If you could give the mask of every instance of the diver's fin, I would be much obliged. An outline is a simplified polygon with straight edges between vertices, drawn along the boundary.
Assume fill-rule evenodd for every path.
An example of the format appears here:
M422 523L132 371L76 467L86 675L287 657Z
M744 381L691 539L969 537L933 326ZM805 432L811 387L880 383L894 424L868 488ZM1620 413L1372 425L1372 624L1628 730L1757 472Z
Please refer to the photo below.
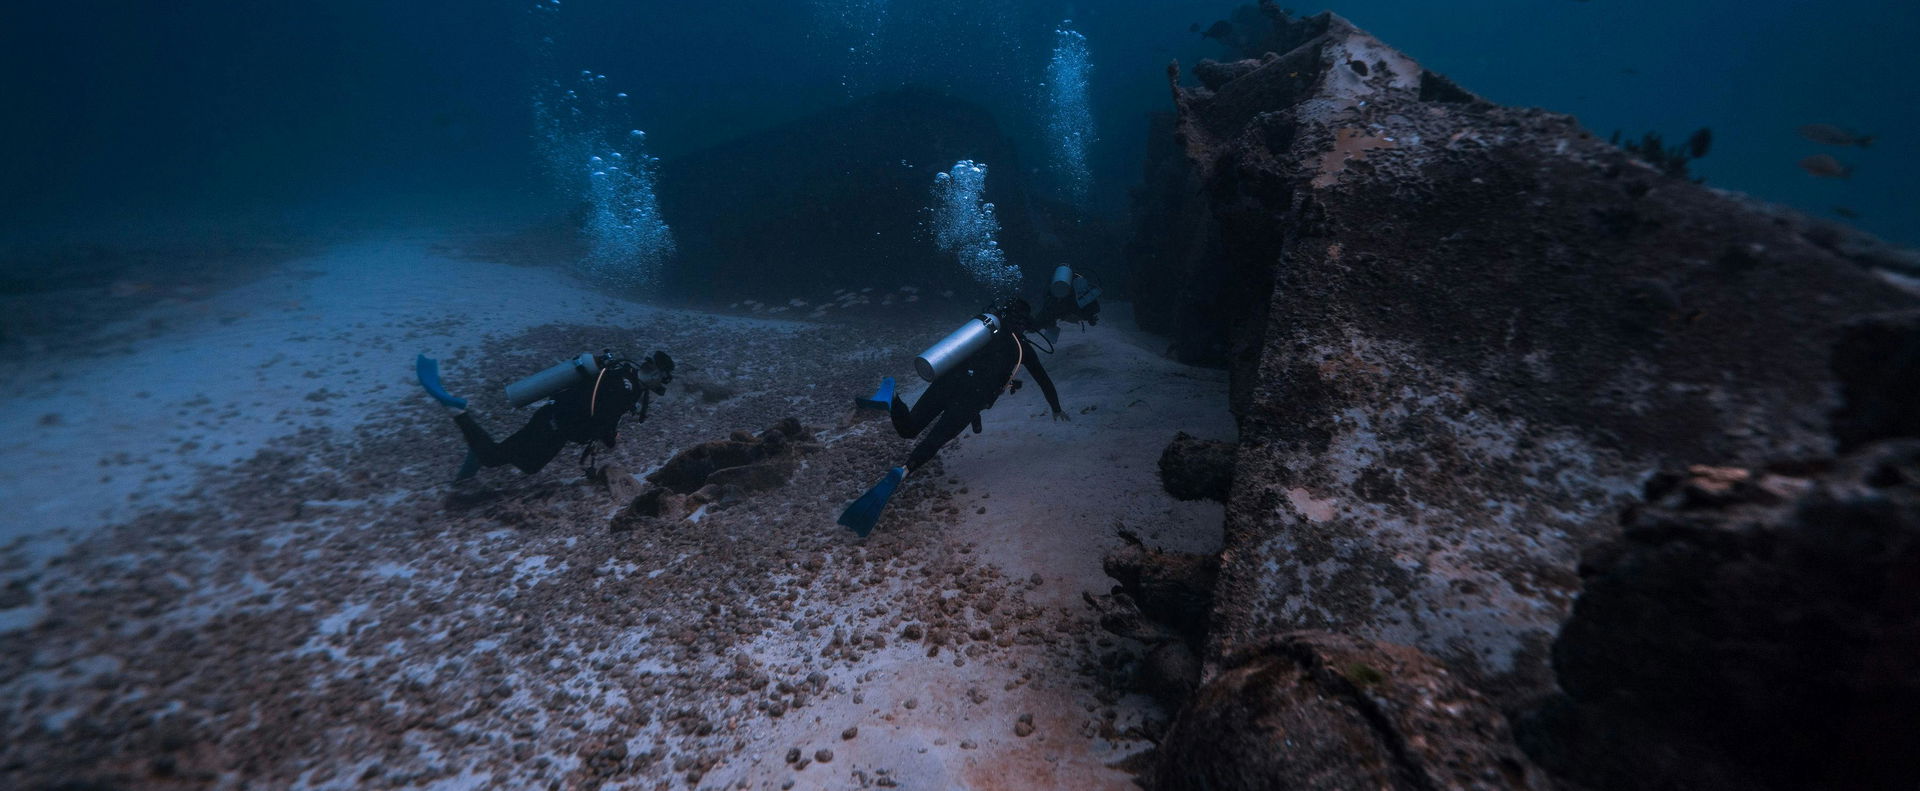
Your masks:
M889 376L882 378L881 383L875 393L870 397L854 399L856 408L868 409L887 410L894 398L895 388L895 380Z
M455 409L465 409L468 401L449 395L441 385L437 360L419 354L416 361L416 373L422 387L432 397L443 405Z
M906 467L896 467L859 498L848 506L839 518L838 523L851 529L862 539L870 534L890 499L907 473Z
M469 449L461 466L455 477L455 481L463 481L474 477L481 468L480 460L476 452Z

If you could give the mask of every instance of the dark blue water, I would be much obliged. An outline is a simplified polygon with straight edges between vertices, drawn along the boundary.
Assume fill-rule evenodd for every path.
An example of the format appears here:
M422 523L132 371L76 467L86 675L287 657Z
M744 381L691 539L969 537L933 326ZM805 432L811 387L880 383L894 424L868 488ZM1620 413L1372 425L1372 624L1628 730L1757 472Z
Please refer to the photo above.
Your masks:
M930 85L986 106L1034 163L1047 148L1043 82L1057 27L1067 18L1087 39L1095 139L1088 149L1092 211L1118 217L1140 169L1147 112L1168 108L1163 66L1221 54L1187 27L1226 16L1232 3L1130 0L1084 3L1013 0L745 0L711 3L568 0L551 20L533 19L530 2L485 0L339 1L323 3L82 1L10 5L0 23L0 200L5 234L160 232L242 223L333 226L428 224L463 215L536 216L555 208L540 180L529 94L545 68L594 70L627 95L634 125L648 131L647 153L667 159L899 84ZM1920 242L1919 144L1909 71L1920 36L1920 7L1881 0L1660 2L1656 0L1347 0L1330 7L1473 91L1500 102L1536 105L1574 114L1599 133L1658 131L1676 139L1703 125L1715 130L1715 150L1694 168L1710 182L1827 216L1843 206L1875 233ZM1809 123L1833 123L1879 137L1871 149L1824 147L1794 132ZM1830 153L1855 168L1848 180L1816 180L1794 164L1815 153ZM535 56L543 33L554 37L549 64Z

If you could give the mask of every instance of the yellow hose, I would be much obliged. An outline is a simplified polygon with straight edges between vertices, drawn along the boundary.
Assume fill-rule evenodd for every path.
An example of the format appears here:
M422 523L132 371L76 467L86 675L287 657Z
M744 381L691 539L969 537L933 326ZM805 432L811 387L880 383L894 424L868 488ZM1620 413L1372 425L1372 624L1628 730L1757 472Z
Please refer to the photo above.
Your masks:
M596 382L590 397L590 410L589 415L590 419L595 416L597 409L597 395L607 369L603 367L596 378Z
M1012 338L1015 343L1017 352L1016 365L1010 374L1008 380L1003 386L1003 392L1011 387L1014 380L1017 376L1024 363L1024 344L1017 333L1012 333Z

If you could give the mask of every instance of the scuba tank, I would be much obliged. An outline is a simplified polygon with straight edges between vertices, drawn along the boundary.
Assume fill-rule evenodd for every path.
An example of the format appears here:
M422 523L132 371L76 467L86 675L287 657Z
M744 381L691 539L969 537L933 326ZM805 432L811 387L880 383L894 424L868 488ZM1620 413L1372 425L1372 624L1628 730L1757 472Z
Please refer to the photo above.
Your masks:
M969 357L984 348L1001 325L1000 318L990 313L982 313L970 319L958 329L920 354L914 361L916 372L924 379L930 382L959 366Z
M1069 295L1072 287L1072 282L1076 277L1070 265L1063 264L1056 268L1049 286L1050 293L1054 298L1063 299ZM1084 280L1084 276L1079 279Z
M571 386L591 380L600 372L601 364L593 353L584 353L577 357L560 363L509 385L505 389L509 402L516 407L523 407L551 396Z
M1074 271L1071 266L1063 264L1057 267L1049 284L1049 292L1052 299L1063 300L1072 297L1076 307L1083 308L1100 297L1101 290L1084 275Z

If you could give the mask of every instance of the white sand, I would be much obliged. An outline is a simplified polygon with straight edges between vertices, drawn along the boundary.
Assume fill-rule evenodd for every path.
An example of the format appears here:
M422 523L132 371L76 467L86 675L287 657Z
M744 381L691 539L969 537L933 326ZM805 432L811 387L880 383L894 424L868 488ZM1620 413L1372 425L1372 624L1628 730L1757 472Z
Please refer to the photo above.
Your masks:
M345 431L391 400L396 389L417 389L411 365L413 354L447 355L491 335L508 335L555 321L628 321L657 309L600 294L559 271L446 258L428 250L435 237L400 237L339 246L315 257L291 261L252 283L198 299L170 301L124 318L125 328L163 322L166 331L131 344L131 354L0 359L0 381L13 382L0 397L0 492L7 514L0 522L0 544L65 535L56 545L79 539L93 526L122 520L143 508L164 507L189 489L200 465L231 465L301 429ZM774 328L791 324L726 317L726 321ZM442 372L454 388L462 372L451 367ZM333 397L314 402L307 397L323 389ZM59 415L57 425L40 425L45 415Z
M410 364L415 351L451 356L479 341L558 321L630 326L658 309L605 297L560 272L451 259L429 252L432 237L398 237L344 246L291 263L247 285L127 318L130 327L161 317L166 327L119 355L59 360L60 379L48 379L48 360L0 359L0 376L19 384L0 396L0 495L12 517L0 529L0 544L26 538L42 557L140 511L193 497L198 468L232 465L298 431L346 431L417 392ZM1087 615L1080 595L1110 588L1099 562L1125 528L1162 547L1217 550L1222 516L1219 504L1175 503L1160 488L1155 461L1177 429L1211 438L1231 438L1224 373L1175 365L1156 353L1162 342L1131 329L1124 305L1115 305L1099 327L1067 330L1047 365L1073 421L1053 422L1032 380L985 415L985 434L965 436L943 451L944 470L907 482L949 493L960 514L940 521L941 538L971 545L970 557L997 566L1009 589L1053 613ZM1119 730L1165 714L1137 695L1101 705L1091 680L1050 645L1006 645L957 666L953 647L930 659L923 643L898 640L853 665L829 664L827 691L783 718L748 717L735 733L746 745L707 772L699 787L850 787L885 770L903 788L1129 788L1132 776L1108 765L1146 745L1141 739L1096 736L1105 712ZM822 644L817 636L775 630L759 636L752 651L764 666L808 664ZM856 622L887 593L881 585L839 603L833 622ZM834 750L833 761L798 770L780 760L790 747ZM729 327L755 327L774 344L795 324L715 316ZM451 541L537 545L544 536L490 533ZM0 612L0 631L32 625L39 612ZM456 766L447 787L480 783L486 772ZM839 492L795 491L763 495L813 502ZM530 697L567 680L526 678ZM1022 738L1013 731L1020 715L1032 714L1033 733ZM888 430L882 420L856 426L839 435ZM414 577L410 568L379 566L380 577ZM396 491L392 498L441 497L444 491ZM450 383L473 380L456 363L445 370ZM900 460L875 458L873 477ZM327 787L354 787L346 770ZM546 477L577 486L558 466ZM631 741L635 751L649 747L644 730ZM710 437L738 427L699 426ZM707 672L705 665L649 672ZM301 585L292 575L274 584Z
M1133 329L1126 305L1110 308L1102 326L1064 331L1056 353L1043 360L1072 421L1052 421L1043 395L1032 380L984 414L982 434L968 432L941 453L946 465L939 481L910 481L960 490L961 517L948 535L974 545L976 554L1020 581L1039 574L1044 583L1026 597L1033 604L1077 610L1082 592L1104 593L1114 583L1100 568L1104 553L1121 545L1116 530L1129 529L1156 546L1185 551L1219 551L1224 510L1220 504L1174 501L1161 490L1156 459L1177 428L1206 438L1231 439L1235 431L1226 406L1226 374L1172 363L1155 352L1164 342ZM1055 683L1005 688L1047 660L1037 652L1017 649L1011 664L970 663L960 668L919 656L919 643L873 656L859 672L832 673L834 685L860 688L863 704L841 694L805 709L805 717L782 721L762 742L773 752L799 745L808 756L822 746L835 751L833 768L816 766L800 771L763 761L740 774L725 766L714 775L723 782L738 775L759 787L795 779L797 788L845 788L847 772L887 767L904 788L1133 788L1131 776L1107 765L1138 749L1138 743L1089 738L1082 729L1097 730L1098 715L1086 707L1087 696ZM1147 699L1132 694L1114 706L1121 729L1162 713ZM1014 724L1022 714L1033 714L1034 733L1016 737ZM855 739L839 738L849 725L860 729ZM902 391L909 403L925 387ZM969 691L985 694L985 702L973 703Z

